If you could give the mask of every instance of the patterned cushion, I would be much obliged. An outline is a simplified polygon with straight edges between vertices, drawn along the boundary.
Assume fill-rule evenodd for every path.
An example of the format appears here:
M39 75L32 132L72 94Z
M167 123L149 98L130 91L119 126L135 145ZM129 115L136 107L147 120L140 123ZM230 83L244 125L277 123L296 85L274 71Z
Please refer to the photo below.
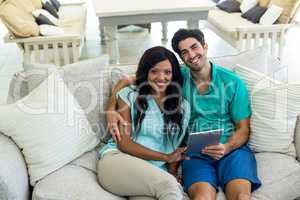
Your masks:
M300 113L300 85L288 84L283 84L270 78L265 75L241 66L235 67L235 72L245 81L249 91L252 110L251 123L251 133L249 143L251 148L256 152L268 152L291 153L295 156L294 137L294 132L295 130L297 117Z

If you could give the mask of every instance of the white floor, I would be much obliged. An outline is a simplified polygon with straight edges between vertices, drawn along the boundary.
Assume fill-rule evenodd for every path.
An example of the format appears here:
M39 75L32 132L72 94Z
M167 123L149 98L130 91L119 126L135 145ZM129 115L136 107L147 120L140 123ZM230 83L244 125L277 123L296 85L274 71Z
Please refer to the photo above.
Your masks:
M160 23L153 23L151 33L149 34L146 29L139 32L128 32L124 31L119 33L120 63L125 64L129 64L136 63L144 50L155 45L163 45L171 49L170 42L162 43L161 38L161 27ZM22 56L20 51L15 44L5 44L2 39L6 33L6 29L0 22L0 104L5 104L10 80L15 72L22 70ZM290 30L287 36L287 47L285 53L285 59L283 60L284 64L288 66L288 76L289 82L295 82L300 83L300 79L298 77L300 73L300 61L299 57L300 47L300 26ZM88 10L87 39L81 59L96 57L106 52L105 46L101 45L98 30L98 21L93 12L92 3L87 1ZM209 46L209 56L218 56L232 54L236 53L236 50L229 45L209 29L203 29L206 37L206 40ZM182 21L169 23L168 37L171 38L175 31L182 27L186 27L186 23Z

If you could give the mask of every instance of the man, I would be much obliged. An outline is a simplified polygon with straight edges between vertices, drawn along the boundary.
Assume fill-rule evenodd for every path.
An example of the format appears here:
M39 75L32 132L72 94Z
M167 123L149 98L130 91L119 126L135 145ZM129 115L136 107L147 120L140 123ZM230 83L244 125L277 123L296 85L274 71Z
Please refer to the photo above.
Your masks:
M184 78L183 89L183 97L188 100L191 106L191 117L189 125L190 132L196 132L223 128L224 132L218 145L209 146L201 150L199 148L199 154L193 155L189 159L182 162L183 178L183 185L192 200L205 200L216 199L216 194L220 186L229 200L250 200L251 192L258 188L261 184L257 177L256 166L256 161L254 155L246 144L249 137L249 129L251 112L248 97L248 93L244 83L233 73L208 61L207 56L208 45L205 42L203 33L199 30L194 30L180 29L174 35L172 42L172 46L174 50L178 54L185 64L181 69ZM118 141L119 137L116 123L122 123L122 119L117 114L108 114L107 119L112 136ZM113 111L115 108L113 97L107 110ZM119 87L124 87L120 83Z

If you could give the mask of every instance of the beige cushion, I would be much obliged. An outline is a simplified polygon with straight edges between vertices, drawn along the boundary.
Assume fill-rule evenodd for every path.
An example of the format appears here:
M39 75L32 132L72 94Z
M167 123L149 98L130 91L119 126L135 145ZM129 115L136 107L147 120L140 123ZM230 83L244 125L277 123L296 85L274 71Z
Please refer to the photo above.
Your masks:
M267 7L269 4L270 0L259 0L259 6L263 7Z
M33 13L31 12L35 10L35 7L31 0L8 0L9 3L15 6L28 13Z
M284 9L281 15L278 20L279 23L284 23L282 24L289 23L290 23L293 18L300 3L300 1L298 0L271 0L269 4L270 5L272 5L273 4L283 8Z
M36 184L32 195L32 199L37 200L64 200L82 200L86 199L93 200L126 200L126 199L114 195L104 190L98 183L97 178L95 173L87 169L80 167L72 165L68 165L47 176Z
M30 178L30 184L34 186L37 181L80 156L84 153L94 148L99 142L98 138L91 128L87 120L84 112L80 107L70 92L57 72L53 72L46 80L27 96L13 104L0 106L0 131L11 137L22 151L26 161Z
M35 9L41 9L42 7L42 1L40 0L31 0L32 4L34 5Z
M18 37L23 37L38 36L39 34L39 28L35 21L34 17L29 13L28 13L12 4L5 2L0 8L0 18L1 18L3 22L10 31Z
M258 176L262 182L262 186L252 194L251 200L290 200L295 199L300 196L300 167L299 163L293 158L289 156L283 154L275 153L258 153L255 154L257 161L258 172Z
M256 152L276 152L290 154L295 157L294 136L294 132L295 130L297 117L300 112L300 85L288 84L282 84L279 82L269 78L265 75L241 66L235 67L235 72L246 82L249 92L252 110L251 123L251 133L249 143L250 147Z

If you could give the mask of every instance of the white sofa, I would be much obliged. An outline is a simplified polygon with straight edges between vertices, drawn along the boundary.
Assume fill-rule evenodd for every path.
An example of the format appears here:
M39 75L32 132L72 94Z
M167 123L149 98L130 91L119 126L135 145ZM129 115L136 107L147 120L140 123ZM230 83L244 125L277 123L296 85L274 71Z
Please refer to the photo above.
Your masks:
M64 199L77 200L125 200L126 198L116 196L106 191L98 184L96 174L97 150L86 153L77 159L43 178L32 188L29 184L26 166L21 151L11 139L0 133L0 200L13 200L11 199L23 200L31 198L35 200L60 200ZM273 152L263 152L255 154L258 162L258 174L262 182L263 186L253 193L253 199L258 200L293 200L300 196L300 162L296 160L295 156L300 157L300 119L293 143L297 151L296 155L292 156L287 153L285 154ZM135 70L135 66L100 66L95 63L88 67L87 63L85 61L71 65L63 67L65 74L65 78L76 83L80 80L80 73L88 81L86 78L88 74L98 74L102 81L98 83L96 79L90 82L97 85L98 92L97 97L100 98L98 107L100 108L94 115L93 120L99 123L104 123L103 107L109 96L112 86L124 75L133 73ZM225 65L232 66L236 63L255 68L260 71L266 71L269 75L271 70L266 70L267 65L274 64L267 60L266 52L261 49L243 53L235 56L212 58L215 63ZM20 72L15 75L11 82L9 97L9 103L12 103L28 93L28 84L29 79L25 72ZM83 95L82 91L73 94L80 104L88 101L88 95ZM224 200L224 193L219 192L217 200ZM106 134L105 132L100 132L103 142ZM46 77L35 77L35 79L42 79ZM99 83L101 83L101 91L100 88Z
M243 51L255 48L262 45L268 46L271 54L275 57L281 59L283 53L285 42L285 35L289 28L295 25L294 16L294 12L290 11L290 22L286 23L277 23L269 25L256 24L242 17L242 13L240 12L229 13L218 8L209 11L208 19L206 25L227 42L239 50ZM237 1L242 2L242 0ZM295 7L297 6L295 2Z
M2 13L6 5L4 4L11 4L11 0L0 2L0 18L2 16L4 25L6 25L8 29L8 33L3 40L7 43L16 43L23 53L24 62L29 63L54 63L57 65L65 65L70 63L77 62L81 54L81 51L84 43L85 37L87 14L87 9L84 1L75 1L62 4L58 12L59 19L58 20L58 26L64 30L64 34L48 36L44 36L20 37L13 32L11 28L12 26L4 19L10 18L9 13ZM16 9L20 9L20 12L26 12L21 15L31 15L31 11L38 8L32 6L32 0L23 0L23 4L12 4L13 6L17 5ZM24 4L28 4L26 8L28 10L24 10Z

